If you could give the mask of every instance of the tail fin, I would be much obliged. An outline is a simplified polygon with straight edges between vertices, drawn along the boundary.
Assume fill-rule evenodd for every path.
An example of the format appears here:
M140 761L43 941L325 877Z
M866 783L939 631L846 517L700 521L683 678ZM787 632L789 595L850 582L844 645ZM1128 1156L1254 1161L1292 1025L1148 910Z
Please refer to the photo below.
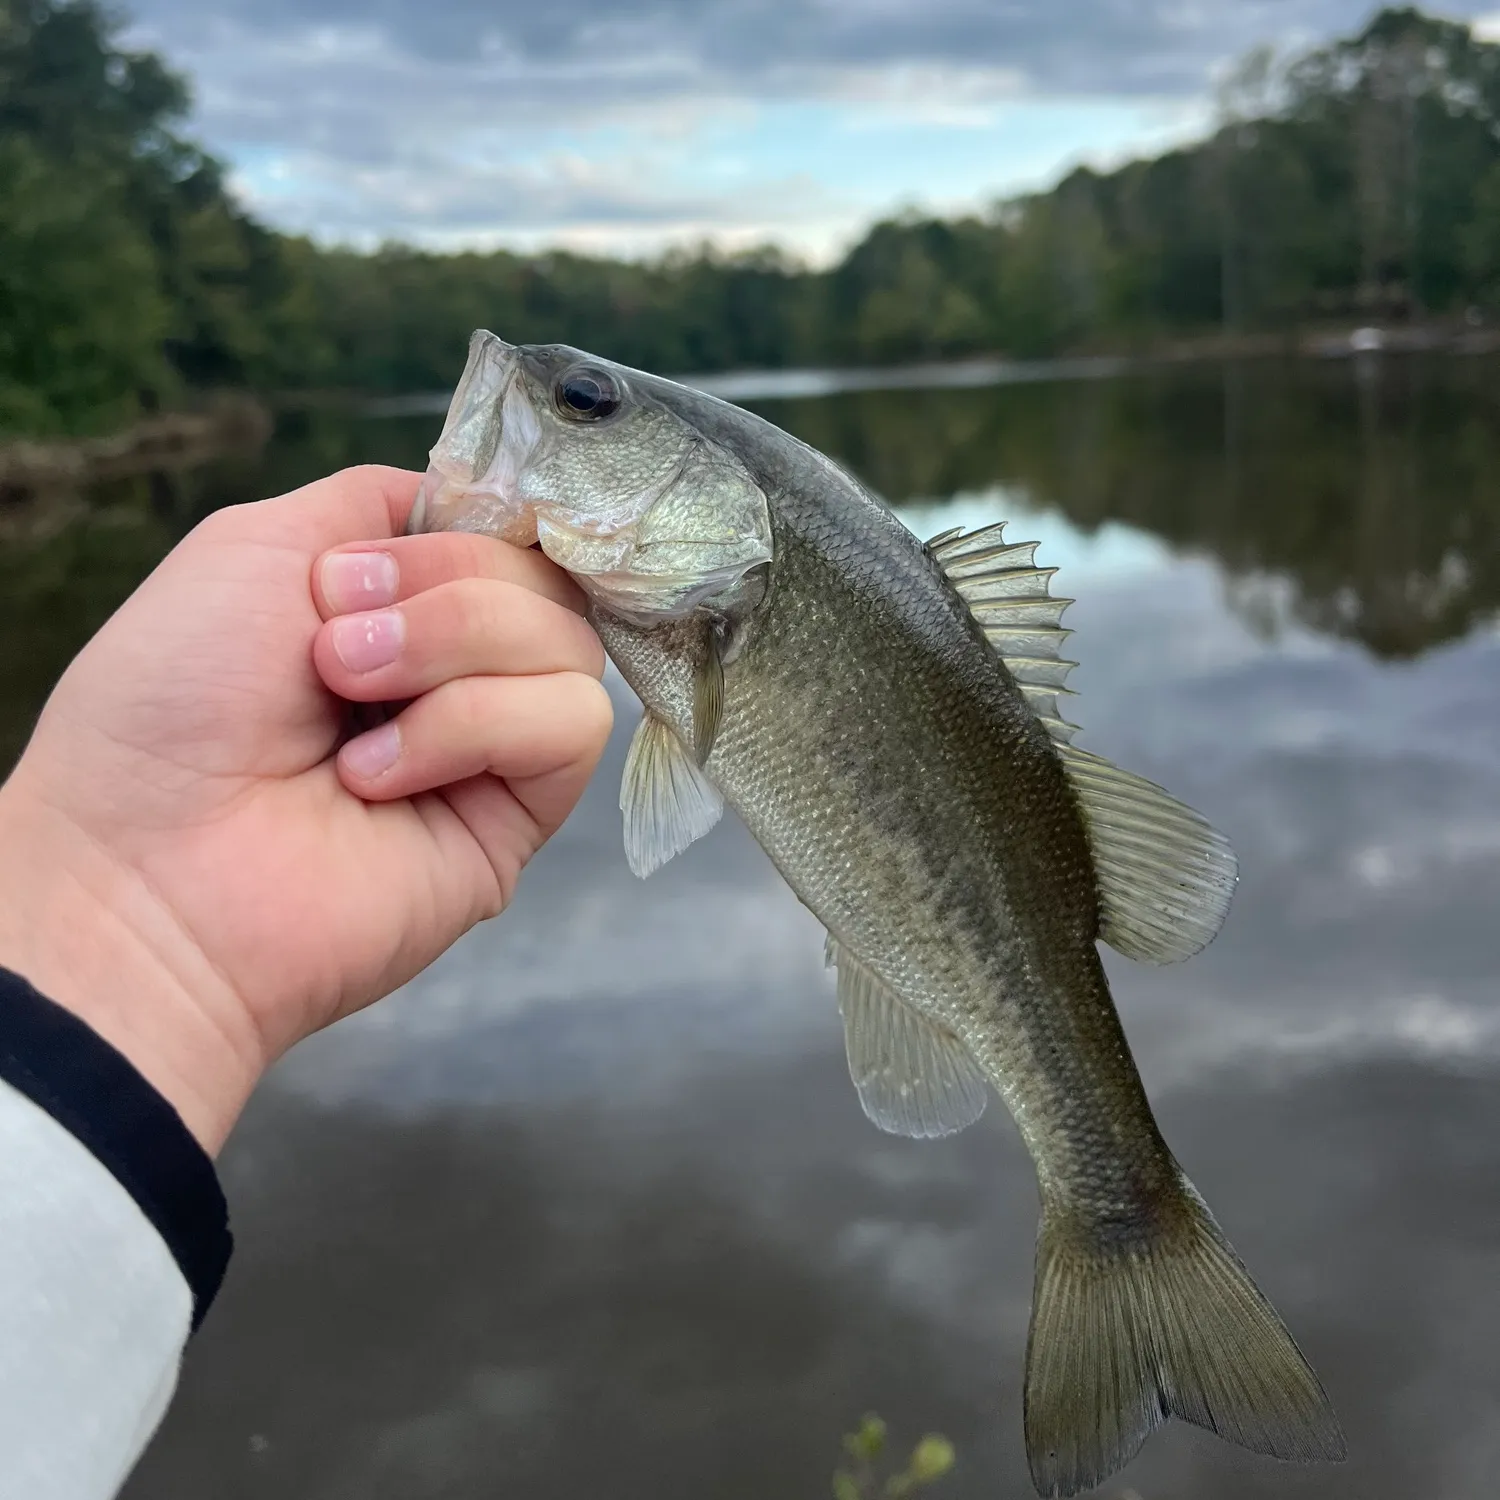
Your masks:
M1035 1487L1044 1496L1068 1496L1098 1484L1122 1467L1166 1418L1174 1414L1258 1453L1294 1460L1340 1460L1347 1454L1343 1435L1322 1387L1269 1303L1256 1287L1201 1199L1184 1176L1182 1198L1151 1234L1110 1244L1065 1210L1044 1204L1027 1360L1024 1433Z

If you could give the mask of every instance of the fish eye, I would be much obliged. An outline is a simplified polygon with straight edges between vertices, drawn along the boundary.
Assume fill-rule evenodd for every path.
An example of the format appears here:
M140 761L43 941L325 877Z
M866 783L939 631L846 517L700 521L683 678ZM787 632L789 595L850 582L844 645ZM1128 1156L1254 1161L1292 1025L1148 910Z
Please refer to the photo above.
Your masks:
M610 416L620 407L623 395L620 383L612 374L596 366L575 366L564 373L557 381L554 390L555 404L560 414L573 420L594 421Z

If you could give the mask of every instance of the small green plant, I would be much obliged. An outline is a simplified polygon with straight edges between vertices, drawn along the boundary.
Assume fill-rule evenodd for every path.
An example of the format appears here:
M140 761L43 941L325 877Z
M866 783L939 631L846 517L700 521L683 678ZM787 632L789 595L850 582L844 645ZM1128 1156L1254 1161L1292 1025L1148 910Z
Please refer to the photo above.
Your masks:
M955 1452L951 1441L939 1434L926 1434L912 1449L904 1468L886 1474L882 1483L881 1470L887 1447L887 1425L877 1414L866 1414L858 1430L844 1435L843 1444L849 1463L834 1473L832 1484L834 1500L903 1500L940 1479L954 1466Z

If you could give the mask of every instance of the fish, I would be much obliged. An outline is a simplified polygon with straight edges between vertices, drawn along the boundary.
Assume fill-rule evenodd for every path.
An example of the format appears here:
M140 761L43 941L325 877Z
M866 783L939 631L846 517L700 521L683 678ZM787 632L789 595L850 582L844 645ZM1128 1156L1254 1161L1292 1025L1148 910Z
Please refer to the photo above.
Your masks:
M1167 1146L1154 1118L1109 989L1098 944L1147 963L1179 962L1205 947L1223 924L1239 873L1227 838L1160 787L1073 743L1077 727L1065 719L1064 607L1032 542L1007 543L1000 524L919 539L850 472L770 422L702 392L561 344L517 346L479 329L419 490L408 531L467 530L538 548L578 582L607 653L645 708L628 750L620 796L628 865L644 877L707 834L730 806L825 929L852 1081L867 1117L882 1130L919 1139L951 1135L976 1121L993 1089L1008 1109L1034 1162L1041 1204L1021 1422L1031 1477L1040 1496L1071 1496L1114 1475L1169 1416L1186 1420L1256 1453L1303 1461L1344 1459L1347 1443L1322 1384Z

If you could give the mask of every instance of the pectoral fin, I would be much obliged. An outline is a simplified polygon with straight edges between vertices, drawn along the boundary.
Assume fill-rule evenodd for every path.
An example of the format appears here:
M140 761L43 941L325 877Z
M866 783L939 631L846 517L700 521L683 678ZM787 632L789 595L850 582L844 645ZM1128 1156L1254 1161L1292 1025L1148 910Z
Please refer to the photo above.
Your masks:
M891 1133L923 1138L959 1132L980 1117L987 1101L986 1081L959 1039L918 1014L829 935L825 961L838 969L838 999L844 1022L849 1069L865 1113L878 1127Z
M723 644L719 629L711 628L707 632L703 650L694 676L694 749L699 768L705 765L718 733L723 711L724 695Z
M631 870L643 879L712 828L723 814L723 799L717 788L706 778L683 743L669 726L648 711L638 726L628 752L620 794L626 854Z

